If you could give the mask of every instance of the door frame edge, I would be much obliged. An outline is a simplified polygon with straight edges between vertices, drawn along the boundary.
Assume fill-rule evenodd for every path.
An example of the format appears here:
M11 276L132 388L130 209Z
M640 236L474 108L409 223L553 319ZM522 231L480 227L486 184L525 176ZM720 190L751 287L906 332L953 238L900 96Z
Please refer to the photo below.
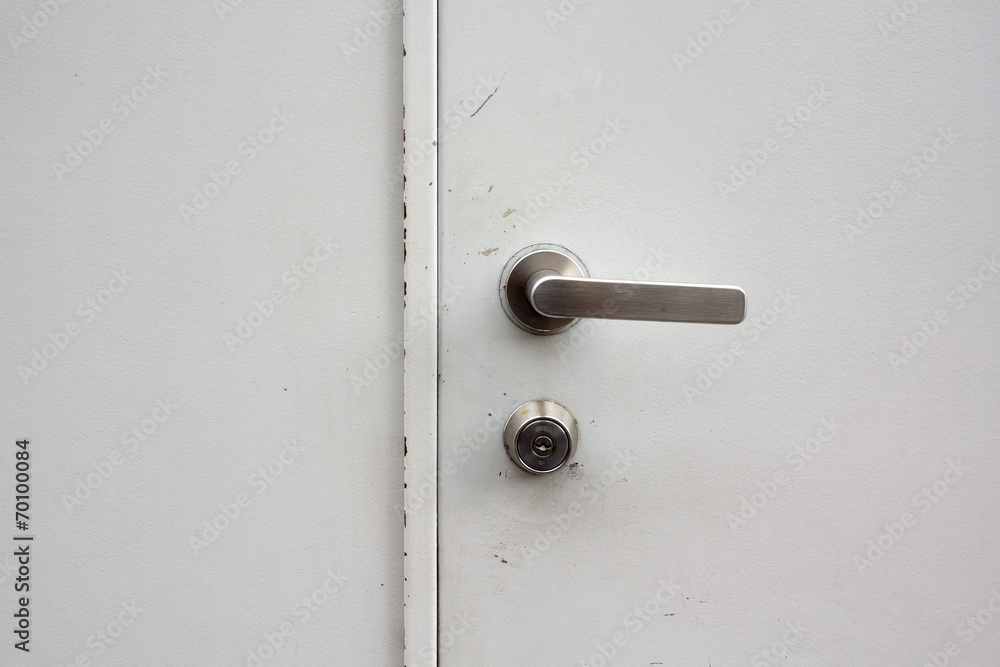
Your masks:
M437 477L438 268L437 153L437 0L403 0L403 267L404 289L403 308L404 544L403 581L404 665L408 667L438 664Z

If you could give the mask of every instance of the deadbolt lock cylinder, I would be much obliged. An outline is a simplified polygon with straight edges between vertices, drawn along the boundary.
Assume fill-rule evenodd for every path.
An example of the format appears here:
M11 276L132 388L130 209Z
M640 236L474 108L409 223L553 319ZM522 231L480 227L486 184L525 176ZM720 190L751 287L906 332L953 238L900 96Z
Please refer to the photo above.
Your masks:
M527 402L516 408L507 421L504 431L504 447L512 461L520 468L532 474L549 474L559 469L572 457L578 442L578 423L565 407L549 399L541 399Z

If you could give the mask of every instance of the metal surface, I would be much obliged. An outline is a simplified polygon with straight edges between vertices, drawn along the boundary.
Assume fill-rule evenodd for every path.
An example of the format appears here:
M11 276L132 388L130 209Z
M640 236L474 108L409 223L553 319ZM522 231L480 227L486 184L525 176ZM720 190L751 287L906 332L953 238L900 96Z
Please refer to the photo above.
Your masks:
M425 139L420 167L407 147L409 185L407 259L420 269L403 277L401 10L389 2L291 0L279 5L178 2L122 5L47 2L28 13L25 5L0 1L0 34L8 39L0 59L0 340L1 505L6 523L0 563L4 641L0 665L404 665L404 613L407 648L433 650L437 578L434 562L426 562L427 597L402 596L414 588L414 545L403 540L403 279L407 280L407 311L427 313L405 338L407 375L424 359L424 384L406 388L407 466L427 458L427 474L409 480L406 532L436 535L436 346L435 299L437 267L429 264L430 286L415 285L413 276L427 264L421 249L435 243L435 215L415 203L420 189L436 202L432 135L419 132L421 112L434 118L436 62L428 64L430 81L406 100L407 141ZM407 24L426 16L428 32L407 37L407 69L422 50L435 55L436 3L407 5ZM29 475L29 531L13 527L17 473ZM28 599L29 653L16 649L14 597ZM365 156L331 179L331 146ZM28 471L15 469L16 440L29 439ZM11 531L33 537L28 556L15 557ZM362 474L345 463L359 455L379 459ZM15 369L44 369L25 383ZM276 221L266 212L279 203L286 220ZM356 27L378 35L353 42ZM197 471L179 462L197 452ZM287 196L292 182L310 196ZM438 663L406 659L409 667Z
M538 271L529 281L527 291L528 300L537 312L545 316L562 318L603 317L612 319L723 324L738 324L744 320L746 313L746 295L739 287L645 282L629 282L573 278Z
M506 422L503 435L504 447L511 460L521 469L533 474L548 474L559 470L573 455L579 438L577 421L565 407L549 399L528 401L515 409Z
M746 317L746 295L741 288L732 286L601 280L588 278L577 257L564 248L549 245L543 250L530 248L514 256L508 263L501 280L501 295L507 315L523 329L538 334L551 334L561 332L583 317L628 320L721 324L740 324Z
M534 273L544 270L552 270L563 276L586 278L589 274L582 261L566 248L553 244L543 243L529 246L516 253L507 263L502 273L500 284L500 294L503 307L509 318L522 329L535 334L551 334L560 333L576 323L577 317L553 317L540 314L529 302L527 294L527 282Z
M436 102L437 68L437 3L404 0L405 16L403 38L409 49L403 68L404 138L408 180L404 178L403 253L404 306L403 403L404 501L403 615L405 628L403 664L413 667L438 664L437 489L436 484L438 449L437 424L437 306L437 196L433 188L416 185L437 182Z
M466 286L461 298L440 310L439 459L440 667L535 665L803 666L988 665L1000 665L1000 616L974 636L964 620L987 607L992 588L1000 589L1000 445L1000 223L1000 85L1000 3L929 3L894 25L891 3L631 2L520 3L487 0L440 3L440 125L452 128L440 143L440 284ZM749 297L745 322L735 326L581 320L558 337L530 336L501 313L496 295L501 268L517 250L541 240L564 244L581 257L593 278L739 285ZM583 443L560 472L542 479L517 470L498 442L507 416L525 399L559 400L578 418Z

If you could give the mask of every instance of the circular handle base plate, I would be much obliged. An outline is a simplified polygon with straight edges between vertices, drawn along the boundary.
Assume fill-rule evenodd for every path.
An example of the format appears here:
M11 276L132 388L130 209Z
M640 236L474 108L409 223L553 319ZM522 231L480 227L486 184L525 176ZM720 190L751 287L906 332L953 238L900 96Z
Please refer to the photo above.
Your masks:
M588 278L590 274L581 260L573 253L561 245L542 243L525 247L513 256L506 264L502 273L500 283L500 296L504 311L515 324L522 329L536 335L551 335L564 331L577 322L579 318L558 318L541 315L532 306L527 297L527 282L537 271L550 270L567 277Z

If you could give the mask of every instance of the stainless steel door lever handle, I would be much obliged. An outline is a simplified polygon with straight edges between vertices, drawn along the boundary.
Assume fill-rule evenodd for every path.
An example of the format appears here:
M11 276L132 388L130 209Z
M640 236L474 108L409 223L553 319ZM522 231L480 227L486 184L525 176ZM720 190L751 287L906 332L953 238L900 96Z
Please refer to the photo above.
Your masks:
M535 334L552 334L561 332L585 316L609 319L721 324L740 324L746 317L746 295L741 288L732 286L623 281L591 279L582 261L567 249L551 244L541 244L523 249L508 261L501 278L500 291L505 312L520 328Z

